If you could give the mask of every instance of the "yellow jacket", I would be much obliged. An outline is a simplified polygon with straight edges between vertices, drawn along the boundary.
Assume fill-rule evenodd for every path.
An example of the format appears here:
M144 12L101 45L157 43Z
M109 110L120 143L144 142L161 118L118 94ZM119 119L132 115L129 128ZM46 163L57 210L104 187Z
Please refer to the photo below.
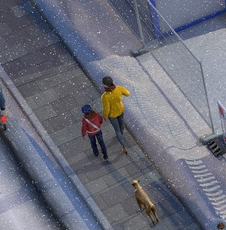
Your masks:
M130 94L128 90L125 87L121 86L116 86L112 91L108 92L107 91L102 94L101 98L103 105L103 116L105 120L107 117L114 118L120 116L124 110L124 106L122 102L122 96L129 96Z

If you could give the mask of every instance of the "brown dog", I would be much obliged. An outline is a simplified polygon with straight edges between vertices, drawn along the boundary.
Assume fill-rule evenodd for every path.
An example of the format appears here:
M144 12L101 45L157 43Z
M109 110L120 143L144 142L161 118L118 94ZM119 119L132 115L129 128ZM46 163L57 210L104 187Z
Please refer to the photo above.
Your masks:
M132 184L135 188L135 197L137 201L139 208L140 212L141 210L141 206L143 205L145 210L147 214L151 219L153 224L155 224L154 220L151 214L153 214L155 217L157 222L159 222L159 221L156 210L155 206L152 202L147 194L142 188L139 183L141 181L137 180L133 180Z

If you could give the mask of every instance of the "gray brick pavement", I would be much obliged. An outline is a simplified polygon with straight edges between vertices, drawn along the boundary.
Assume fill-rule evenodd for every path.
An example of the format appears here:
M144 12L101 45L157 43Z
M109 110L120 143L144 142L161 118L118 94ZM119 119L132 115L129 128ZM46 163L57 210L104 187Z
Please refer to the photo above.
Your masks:
M84 103L91 103L97 111L101 111L100 93L70 55L54 34L50 27L40 19L38 14L32 9L33 14L28 10L26 1L19 2L11 0L4 4L4 8L9 12L10 17L4 12L0 11L1 38L6 46L0 48L2 55L2 65L38 119L59 148L68 163L74 171L114 229L134 230L159 229L177 230L182 229L199 229L189 214L183 207L177 199L169 190L163 180L128 132L124 133L129 144L129 156L122 155L120 146L115 137L114 131L108 121L103 124L103 131L109 155L109 161L103 161L102 156L95 157L92 153L88 139L83 140L80 134L81 120L82 116L80 108ZM135 200L131 183L133 178L139 178L143 187L153 199L160 217L160 224L152 228L150 220L143 213L137 213L138 208ZM17 48L9 46L16 40L16 34L21 35L16 41Z

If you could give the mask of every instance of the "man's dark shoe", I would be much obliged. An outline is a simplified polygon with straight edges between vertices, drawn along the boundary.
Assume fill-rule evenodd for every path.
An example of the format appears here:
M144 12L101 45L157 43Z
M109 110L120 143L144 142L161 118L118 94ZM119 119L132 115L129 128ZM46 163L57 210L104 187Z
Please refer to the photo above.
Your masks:
M105 155L103 156L104 160L107 160L109 158L107 157L109 156Z

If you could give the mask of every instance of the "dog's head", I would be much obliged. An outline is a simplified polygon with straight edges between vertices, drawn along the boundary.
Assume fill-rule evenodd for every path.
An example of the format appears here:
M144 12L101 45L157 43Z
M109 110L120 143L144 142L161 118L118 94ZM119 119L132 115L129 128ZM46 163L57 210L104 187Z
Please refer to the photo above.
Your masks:
M140 181L138 180L134 180L133 179L132 184L136 189L137 187L138 186Z

